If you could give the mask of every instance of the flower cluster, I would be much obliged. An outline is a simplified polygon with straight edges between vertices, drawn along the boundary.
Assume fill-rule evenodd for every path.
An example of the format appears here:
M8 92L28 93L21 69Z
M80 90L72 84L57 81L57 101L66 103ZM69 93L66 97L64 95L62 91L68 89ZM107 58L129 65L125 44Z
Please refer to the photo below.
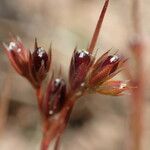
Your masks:
M51 80L50 80L42 103L41 103L43 111L46 116L50 116L60 111L66 101L67 93L73 93L74 95L80 92L86 91L98 92L98 93L117 96L122 94L126 90L128 89L128 85L123 81L111 81L110 79L116 75L120 70L126 59L120 55L116 54L110 55L108 51L96 60L95 56L87 50L82 49L81 51L76 48L73 53L71 60L69 74L69 88L67 88L65 80L61 77L57 77L52 76ZM49 53L49 55L42 47L38 47L37 40L35 40L35 47L33 53L28 50L24 46L20 38L13 38L9 45L3 44L6 52L12 65L19 74L28 79L31 83L36 89L40 87L48 72L50 67L51 57L51 47Z
M68 79L69 82L68 85L61 75L55 77L53 74L44 93L42 90L42 84L47 75L50 67L51 61L51 46L48 53L41 47L38 46L37 39L35 39L35 46L33 52L29 51L23 44L19 37L13 37L8 45L4 43L3 45L6 53L11 63L14 68L19 74L27 79L33 86L37 93L39 108L43 118L44 122L46 125L44 131L44 137L41 150L47 150L50 142L55 138L59 139L60 133L62 133L69 119L74 103L79 97L84 95L84 93L92 93L96 92L101 94L117 96L122 95L129 87L126 81L111 80L121 69L126 60L124 57L116 53L111 55L109 50L96 60L95 56L96 57L93 53L95 46L100 30L103 19L109 2L109 0L105 0L105 2L98 21L90 44L87 49L79 49L75 48L71 59L69 72Z

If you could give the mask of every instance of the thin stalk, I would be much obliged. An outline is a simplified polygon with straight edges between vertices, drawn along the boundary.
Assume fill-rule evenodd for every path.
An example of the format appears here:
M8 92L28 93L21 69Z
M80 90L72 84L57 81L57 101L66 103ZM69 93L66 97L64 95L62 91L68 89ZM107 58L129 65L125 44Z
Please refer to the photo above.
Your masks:
M142 67L143 65L142 56L140 55L141 56L136 59L138 65L137 70L137 74L135 78L135 81L131 81L134 83L133 86L138 87L134 89L131 94L132 94L132 101L131 110L132 108L131 117L131 125L132 141L133 142L132 145L131 150L141 150L141 143L143 131L143 109L144 101L143 88L144 84L143 71ZM142 53L143 49L142 46L141 48L140 46L139 49Z
M0 132L1 134L4 130L5 132L6 123L8 115L8 111L10 100L11 86L10 75L8 75L4 80L3 89L0 94Z
M68 100L64 106L60 113L52 118L51 117L49 121L48 119L48 125L50 126L44 126L44 131L45 131L43 135L43 138L41 144L41 150L48 150L48 148L50 144L54 139L55 138L60 136L58 135L61 135L65 129L69 120L71 112L72 112L72 109L74 105L76 99L74 99L73 97L69 99ZM55 148L59 148L57 146L58 146L56 142L56 146ZM59 143L59 138L58 141L55 141ZM59 149L55 149L57 150Z
M38 106L41 113L42 108L42 104L43 96L42 90L42 86L40 86L40 87L36 89L36 93L38 101Z
M61 136L60 134L56 140L54 148L54 150L59 150L60 140Z
M133 85L134 86L138 87L134 89L131 94L132 94L132 101L131 110L132 108L131 117L131 131L132 141L131 150L141 150L141 144L143 129L143 108L144 98L143 91L144 81L143 74L144 76L143 67L143 56L142 56L144 48L143 45L141 30L140 22L139 5L139 0L132 0L132 14L133 26L134 32L137 37L134 37L137 39L133 39L134 41L133 46L130 47L134 55L136 60L137 68L135 76L135 79L132 79ZM139 38L140 36L140 40Z
M104 17L109 3L109 0L105 0L105 2L102 10L99 17L96 27L94 33L92 37L92 39L89 46L88 50L91 54L94 49L97 42L98 37L100 32Z
M142 129L143 124L142 126L143 118L142 114L143 104L143 96L141 92L140 91L140 90L136 90L132 95L133 100L132 103L132 108L131 119L131 123L132 139L133 139L132 142L133 142L131 146L132 146L131 149L132 150L141 150L141 141L142 133L143 132ZM139 91L139 93L137 92Z

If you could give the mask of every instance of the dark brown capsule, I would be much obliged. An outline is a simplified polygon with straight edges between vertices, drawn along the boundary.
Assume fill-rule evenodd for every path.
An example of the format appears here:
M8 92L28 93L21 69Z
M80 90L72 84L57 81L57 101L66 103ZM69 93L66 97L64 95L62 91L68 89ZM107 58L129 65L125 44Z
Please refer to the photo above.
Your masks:
M49 70L51 62L51 47L50 49L50 53L48 54L43 48L38 46L37 44L37 40L35 40L35 47L34 51L31 55L30 64L31 73L32 77L39 86L45 77L46 77L47 73Z
M74 61L75 69L77 70L80 65L84 63L86 65L88 65L89 64L91 59L90 60L89 52L85 50L79 50L75 52L74 57Z
M43 103L43 111L46 116L47 117L51 116L59 112L62 108L65 102L66 98L66 85L65 81L61 78L57 78L55 79L51 79L51 80L47 88L46 95L46 96Z
M75 50L71 60L70 69L69 77L70 79L70 86L72 90L75 90L83 83L89 68L91 63L91 56L89 52L85 50Z
M38 47L33 53L32 55L33 65L34 68L37 73L40 69L42 65L43 67L44 65L45 70L48 70L48 56L46 52L42 47Z

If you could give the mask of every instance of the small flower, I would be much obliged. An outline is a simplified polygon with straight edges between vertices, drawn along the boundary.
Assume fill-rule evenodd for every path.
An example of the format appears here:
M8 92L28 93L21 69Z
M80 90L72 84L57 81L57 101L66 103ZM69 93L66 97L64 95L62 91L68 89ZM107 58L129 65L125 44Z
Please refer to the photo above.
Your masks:
M92 67L91 72L89 76L89 80L88 83L90 87L96 87L100 85L111 78L115 76L120 70L120 69L125 61L127 60L125 59L121 56L117 54L111 55L109 55L109 51L108 51L99 58Z
M97 92L101 94L115 96L119 96L124 94L124 91L128 90L130 88L128 84L127 85L127 81L113 81L109 80L111 81L107 81L103 83L100 87L96 89Z
M18 37L16 38L12 38L12 41L8 44L10 45L6 45L4 42L3 44L6 54L7 54L12 65L19 74L25 77L26 76L29 74L29 69L28 65L29 59L29 52L24 46L20 38Z
M47 118L48 117L51 116L59 112L62 108L66 100L66 85L65 81L61 78L55 78L55 79L52 77L47 88L46 95L43 101L42 108L43 112Z
M37 46L37 42L35 39L35 49L32 55L28 48L27 50L24 46L20 38L19 37L15 38L14 39L14 36L8 46L4 42L3 44L6 54L7 54L12 65L19 74L24 77L28 79L35 88L39 88L43 79L46 77L46 74L49 70L50 65L51 61L51 49L49 55L45 52L45 50L40 47Z
M70 69L69 76L70 86L72 90L77 90L75 89L80 88L81 85L84 81L90 66L91 66L92 60L91 54L88 51L84 50L77 50L75 49L71 60Z

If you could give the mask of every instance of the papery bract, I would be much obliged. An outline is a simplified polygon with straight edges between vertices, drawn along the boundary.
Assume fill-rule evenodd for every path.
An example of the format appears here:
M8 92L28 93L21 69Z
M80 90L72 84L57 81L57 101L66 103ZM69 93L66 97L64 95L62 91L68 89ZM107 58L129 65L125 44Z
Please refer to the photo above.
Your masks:
M111 81L107 81L103 83L100 87L96 89L97 92L101 94L115 96L119 96L124 94L125 92L126 91L130 88L126 81L113 81L109 80Z
M15 38L13 37L10 43L8 44L10 45L6 45L4 42L3 45L6 53L9 58L10 61L12 65L19 74L25 77L29 74L28 61L29 63L29 52L24 46L20 38L19 37Z

